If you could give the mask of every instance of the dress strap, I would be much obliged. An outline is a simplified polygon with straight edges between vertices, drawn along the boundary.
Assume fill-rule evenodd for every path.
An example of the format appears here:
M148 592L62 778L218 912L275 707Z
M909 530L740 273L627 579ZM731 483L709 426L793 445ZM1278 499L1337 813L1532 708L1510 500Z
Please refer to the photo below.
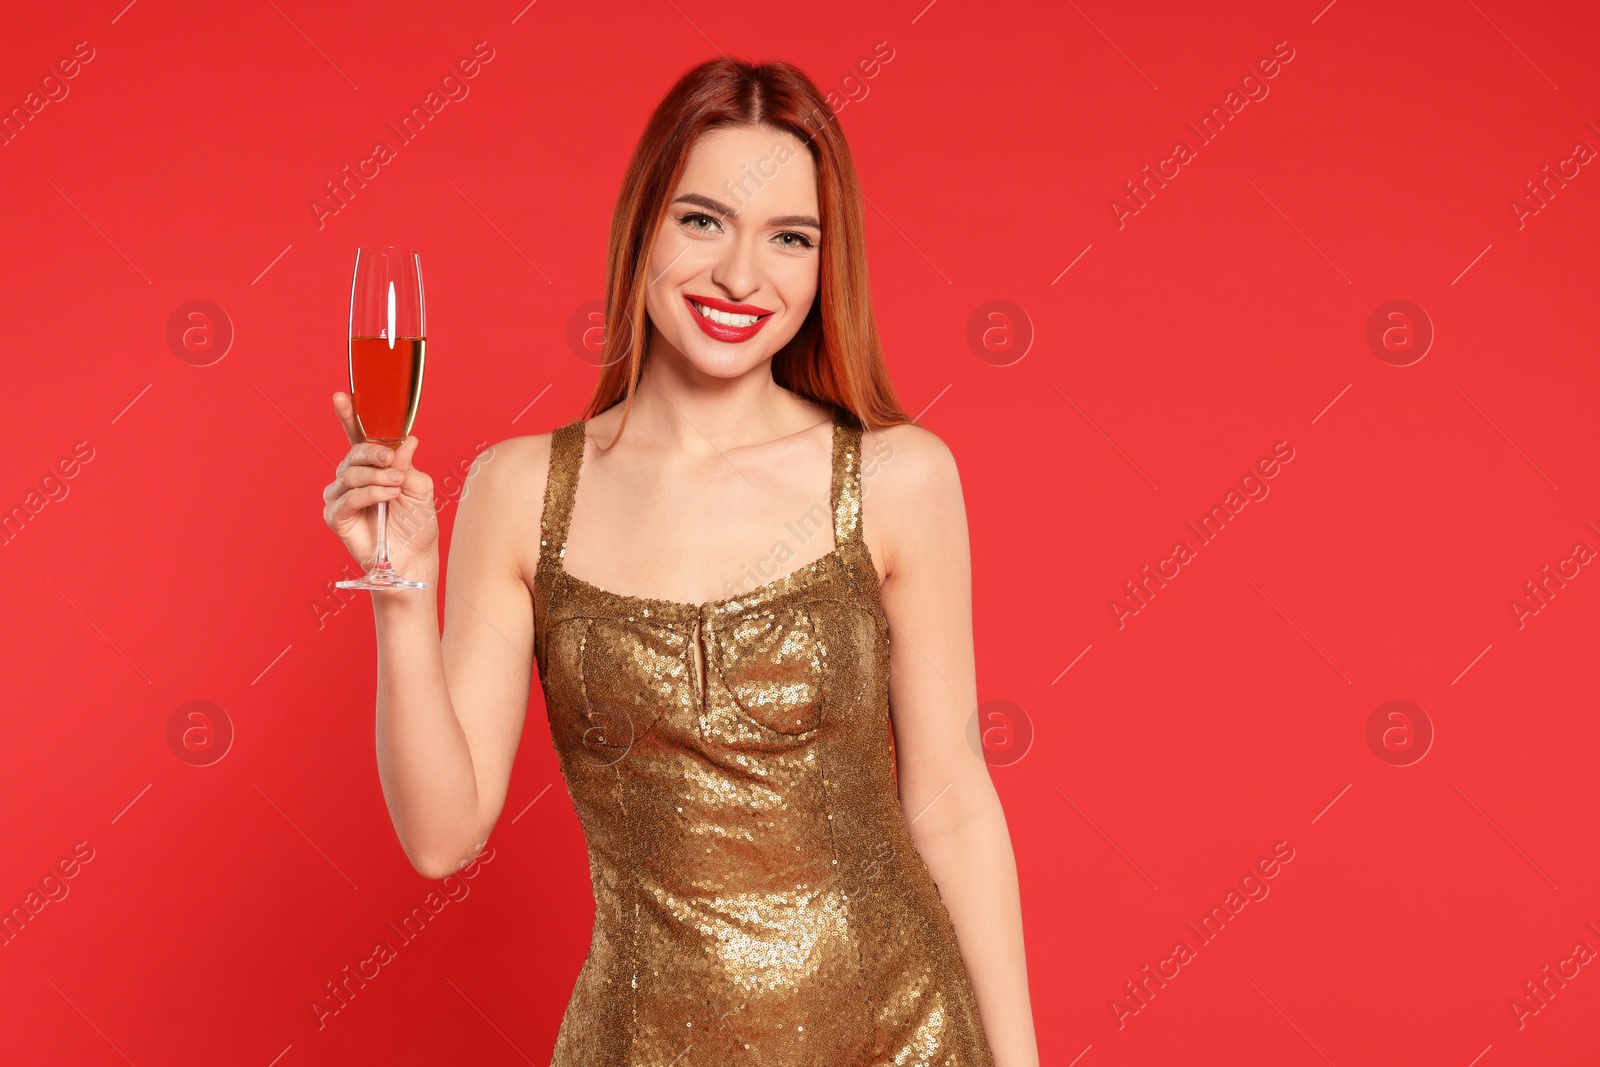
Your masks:
M557 569L562 566L580 466L583 456L585 426L580 419L552 431L550 460L541 521L540 560Z
M837 547L863 542L863 518L861 476L861 448L864 426L845 408L836 408L834 425L832 479L834 535Z

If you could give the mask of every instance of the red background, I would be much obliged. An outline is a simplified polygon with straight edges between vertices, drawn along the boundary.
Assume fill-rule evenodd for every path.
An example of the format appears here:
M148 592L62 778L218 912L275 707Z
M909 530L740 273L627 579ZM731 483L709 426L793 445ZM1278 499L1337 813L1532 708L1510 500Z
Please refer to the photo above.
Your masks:
M483 443L576 418L596 375L568 324L601 291L606 225L625 161L648 113L678 74L710 55L790 59L849 102L839 113L863 175L876 304L903 403L958 456L971 520L980 697L1021 707L995 752L1024 756L995 770L1019 861L1040 1050L1046 1064L1591 1064L1600 1053L1600 967L1584 966L1540 1006L1523 987L1600 938L1594 650L1600 580L1587 565L1520 621L1511 604L1545 568L1598 547L1593 296L1600 174L1561 161L1600 144L1593 6L1501 0L1234 4L710 4L184 3L115 0L14 12L0 42L0 106L10 110L85 39L95 55L0 153L6 354L0 508L21 507L80 441L94 453L0 548L6 691L0 907L18 908L79 841L94 855L0 952L5 1061L85 1064L546 1063L592 916L582 837L560 779L537 688L491 862L320 1029L311 1003L435 888L405 862L379 791L373 748L374 642L366 601L328 599L347 557L322 522L320 492L345 445L327 399L343 383L349 272L357 243L421 248L432 320L418 462L441 478ZM319 229L309 203L482 40L495 51L468 87ZM1109 1005L1281 841L1295 851L1268 888L1121 1026ZM1366 342L1369 318L1397 298L1418 304L1437 335L1422 360L1398 367ZM175 710L192 699L214 702L234 733L223 759L196 767L167 736ZM191 299L218 304L235 336L216 363L167 343L168 319ZM1435 735L1423 759L1404 766L1367 728L1382 703L1412 700ZM1188 530L1282 441L1294 452L1213 544ZM1282 41L1294 54L1209 145L1189 129ZM1121 227L1110 202L1183 137L1197 155ZM1182 538L1197 556L1121 626L1108 604ZM1548 166L1569 168L1536 214L1511 208ZM991 299L1018 307L976 350L966 338ZM861 76L881 41L894 58Z

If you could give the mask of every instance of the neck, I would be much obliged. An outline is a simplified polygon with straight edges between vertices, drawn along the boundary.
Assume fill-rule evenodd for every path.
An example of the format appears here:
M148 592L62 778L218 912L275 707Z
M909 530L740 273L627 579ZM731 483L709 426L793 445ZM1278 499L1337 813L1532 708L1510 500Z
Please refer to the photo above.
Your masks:
M705 456L785 437L802 431L818 422L815 407L773 381L770 359L762 361L738 376L724 377L701 371L676 351L665 351L658 333L642 367L640 381L628 417L628 432L644 443L690 454ZM620 425L621 405L613 409Z

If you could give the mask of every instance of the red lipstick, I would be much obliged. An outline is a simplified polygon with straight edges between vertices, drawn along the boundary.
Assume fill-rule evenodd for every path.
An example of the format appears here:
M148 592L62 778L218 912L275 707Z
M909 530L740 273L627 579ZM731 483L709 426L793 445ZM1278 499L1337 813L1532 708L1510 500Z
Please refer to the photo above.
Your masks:
M735 303L711 297L685 295L684 301L694 321L708 336L725 343L740 343L754 337L773 314L766 309L747 304ZM700 313L696 307L697 303L718 311L734 314L760 316L755 322L746 326L733 326L713 321Z

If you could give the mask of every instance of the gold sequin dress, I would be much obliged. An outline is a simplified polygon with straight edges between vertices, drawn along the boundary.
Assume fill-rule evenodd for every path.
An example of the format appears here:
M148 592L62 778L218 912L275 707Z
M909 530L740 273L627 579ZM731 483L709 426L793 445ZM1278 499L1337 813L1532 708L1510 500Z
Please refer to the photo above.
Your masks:
M582 419L554 430L535 584L535 654L554 744L586 838L595 908L591 944L558 1032L551 1067L625 1067L933 1065L967 1067L993 1064L949 914L905 827L889 751L889 637L875 568L862 535L859 422L840 408L833 419L832 496L833 549L826 556L745 593L699 605L612 593L566 572L562 559L586 441Z

